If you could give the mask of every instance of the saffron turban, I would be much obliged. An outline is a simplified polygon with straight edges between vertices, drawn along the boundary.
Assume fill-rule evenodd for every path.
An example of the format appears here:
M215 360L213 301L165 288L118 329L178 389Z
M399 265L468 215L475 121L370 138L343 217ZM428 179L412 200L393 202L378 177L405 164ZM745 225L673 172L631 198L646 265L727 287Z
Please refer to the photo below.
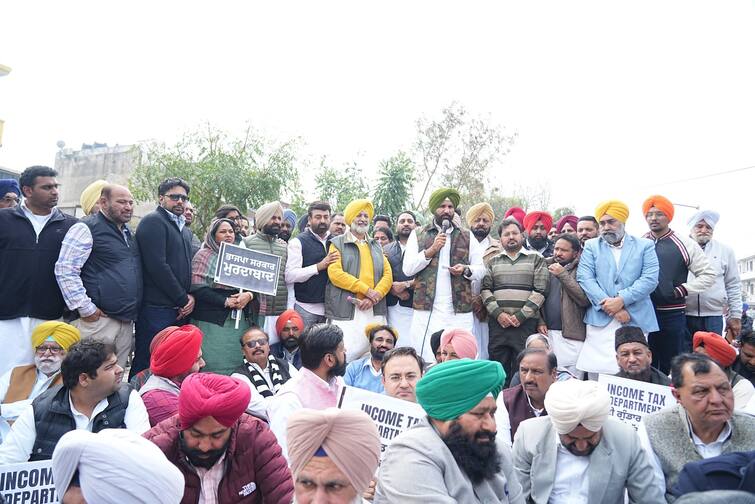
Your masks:
M304 322L301 316L298 312L293 309L288 309L283 312L278 317L275 325L276 333L280 334L286 325L289 321L293 322L299 329L300 331L304 331Z
M368 220L371 221L374 215L374 208L372 202L367 199L358 199L349 203L344 210L344 220L347 225L351 225L356 216L363 211L367 212Z
M673 220L674 212L674 207L672 202L663 196L659 195L653 195L646 199L643 203L642 207L643 211L643 215L646 215L651 207L655 207L665 214L669 221Z
M31 337L32 347L36 348L49 338L51 338L62 347L66 352L75 343L80 342L80 331L75 327L66 323L58 321L47 321L36 326L32 333Z
M579 218L574 215L564 215L557 221L556 226L557 233L562 233L564 225L568 223L576 232L577 225Z
M367 489L379 464L381 444L376 425L367 414L361 411L342 410L337 408L328 408L323 410L302 409L295 412L289 417L287 429L288 455L294 479L316 453L321 454L321 448L346 477L360 496Z
M690 218L689 223L689 227L693 227L702 220L712 228L716 228L715 227L720 218L720 214L718 212L711 210L701 210L696 213Z
M241 381L228 376L211 373L193 373L182 382L178 405L178 413L181 430L186 430L203 418L211 416L223 426L230 427L238 420L247 408L251 395L250 387Z
M547 232L550 230L553 224L553 220L552 216L548 213L543 211L534 211L527 214L524 218L523 226L528 233L529 233L538 221L542 221L542 222Z
M550 419L554 427L559 434L568 434L580 425L593 432L600 431L609 413L610 405L610 397L604 385L595 381L565 380L552 384L545 396L544 404Z
M693 350L703 346L705 353L723 367L729 367L734 363L737 357L736 351L722 336L712 332L707 332L699 331L694 333L693 340Z
M68 489L74 474L78 472L81 491L86 502L102 504L119 504L123 503L148 504L154 503L177 504L182 500L185 484L181 471L168 460L158 446L129 429L106 429L97 433L80 429L71 431L62 436L56 446L52 456L52 466L53 478L58 496L62 497Z
M524 220L526 213L522 208L518 207L511 207L506 211L504 215L504 219L509 217L513 217L515 219L523 226Z
M605 215L607 214L616 219L624 223L627 221L629 214L629 208L625 203L618 200L610 200L600 203L596 208L595 213L595 217L598 221Z
M282 219L284 210L279 201L275 201L263 205L258 208L255 214L255 218L256 228L261 231L265 225L267 225L273 216L279 213Z
M296 226L297 222L297 217L293 210L287 208L283 212L283 219L288 221L290 223L292 231Z
M190 324L173 329L162 341L155 345L150 357L150 369L154 375L170 378L189 372L196 361L202 344L203 334L199 328Z
M446 329L441 336L441 350L449 344L451 344L457 355L461 358L475 359L478 353L478 349L475 337L472 333L467 330L459 328L453 328L451 329Z
M501 391L506 375L500 363L496 361L460 359L441 363L434 366L419 380L416 386L416 393L417 401L424 409L431 418L443 421L455 419L472 409L490 393L495 399Z
M19 184L17 180L13 179L0 179L0 198L5 196L7 193L11 192L15 193L19 197L21 197L21 192Z
M393 335L395 341L397 341L399 336L398 331L394 327L383 324L377 323L370 323L365 326L365 335L369 340L370 334L375 328L381 327L389 332Z
M434 213L435 211L445 199L449 199L455 208L460 204L460 194L455 189L449 188L438 188L430 195L428 203L430 211Z
M85 215L89 215L91 212L93 207L101 197L102 190L108 183L107 181L100 179L92 183L85 188L81 194L80 199L80 205Z
M495 219L494 212L490 204L486 202L481 202L483 203L478 203L469 208L469 209L466 213L466 220L468 225L472 226L476 219L477 219L482 215L486 215L492 223Z

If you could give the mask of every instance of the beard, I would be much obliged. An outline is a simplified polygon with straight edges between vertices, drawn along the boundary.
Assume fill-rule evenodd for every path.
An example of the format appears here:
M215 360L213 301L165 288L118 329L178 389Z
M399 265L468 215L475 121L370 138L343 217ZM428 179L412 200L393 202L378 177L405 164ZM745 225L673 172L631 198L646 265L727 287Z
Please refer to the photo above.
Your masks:
M369 228L369 225L360 226L355 223L352 223L351 228L351 230L353 234L364 235L368 232Z
M299 345L299 341L297 337L291 336L282 341L283 347L290 351L292 351L300 346Z
M330 225L325 223L321 222L318 224L313 228L310 225L310 229L316 234L321 235L325 234L328 230Z
M606 231L601 235L608 244L614 245L618 244L624 238L624 233L622 232Z
M370 350L371 358L378 361L382 361L387 351L388 350L381 350L377 348L371 347Z
M488 431L477 432L472 440L463 432L460 424L453 423L447 434L442 438L460 469L467 475L474 484L478 484L486 480L492 479L501 469L501 460L495 441L496 433ZM477 439L489 438L489 442L483 443Z
M529 243L532 248L538 250L546 247L548 243L547 237L529 237L528 240Z
M278 233L278 237L286 242L288 242L291 237L291 232L288 230L282 230Z
M339 362L335 367L331 368L328 372L328 377L333 378L345 375L347 364L344 360L344 362Z
M472 231L473 235L480 241L486 238L490 233L490 229L488 228L474 228Z
M215 465L215 464L223 455L226 451L230 440L230 436L222 448L204 452L200 450L187 447L182 433L179 434L179 442L181 450L185 454L189 461L193 466L208 469Z
M281 230L281 229L280 225L276 224L268 224L262 227L262 229L264 233L270 236L275 236L279 234Z
M711 239L711 236L705 235L702 235L694 237L695 241L702 247L703 247L709 243Z
M34 360L36 368L42 373L48 376L58 372L60 370L62 361L62 356L40 357L35 354Z

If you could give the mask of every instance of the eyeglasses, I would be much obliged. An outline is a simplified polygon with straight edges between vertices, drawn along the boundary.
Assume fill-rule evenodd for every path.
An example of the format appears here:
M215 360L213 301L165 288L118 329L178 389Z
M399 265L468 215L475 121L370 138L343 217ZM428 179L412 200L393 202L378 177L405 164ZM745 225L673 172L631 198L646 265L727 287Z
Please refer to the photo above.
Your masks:
M250 349L256 348L254 347L259 346L261 347L266 345L270 342L266 339L260 339L258 340L254 340L246 342L242 345Z
M176 202L180 200L181 201L185 202L189 200L189 198L187 195L177 194L166 194L165 196Z
M64 351L62 347L56 346L40 346L35 349L36 353L40 355L44 355L47 351L54 355L58 355Z
M3 201L8 202L16 202L16 204L19 200L19 198L15 196L5 196L4 198L3 196Z

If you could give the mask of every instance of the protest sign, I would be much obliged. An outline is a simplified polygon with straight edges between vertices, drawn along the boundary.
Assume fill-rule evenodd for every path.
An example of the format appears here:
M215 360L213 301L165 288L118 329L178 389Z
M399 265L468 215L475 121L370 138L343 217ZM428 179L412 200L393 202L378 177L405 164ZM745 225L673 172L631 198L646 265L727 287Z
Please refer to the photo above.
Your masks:
M672 395L671 387L608 375L600 374L598 382L605 385L611 397L611 406L609 413L613 416L637 429L640 422L647 415L656 411L676 404L676 400Z
M365 390L344 385L339 400L338 407L347 410L358 410L367 413L376 425L381 439L381 461L387 448L396 436L418 422L427 415L418 404Z
M53 481L51 460L40 461L0 466L0 494L4 497L6 504L53 504L58 503L58 496Z
M215 273L215 283L269 295L276 295L281 263L281 256L250 250L224 242L220 246Z

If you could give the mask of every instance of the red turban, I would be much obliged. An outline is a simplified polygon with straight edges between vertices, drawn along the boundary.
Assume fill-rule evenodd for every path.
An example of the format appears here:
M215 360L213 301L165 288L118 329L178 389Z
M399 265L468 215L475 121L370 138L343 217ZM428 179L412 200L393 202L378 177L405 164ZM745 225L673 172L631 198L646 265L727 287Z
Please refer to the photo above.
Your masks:
M707 332L697 331L693 337L693 350L703 346L706 354L723 367L730 367L735 361L737 356L736 351L722 336L712 332Z
M572 228L576 231L577 225L579 220L577 216L573 215L564 215L557 221L556 225L556 229L558 233L562 233L563 228L566 223L570 224Z
M251 396L250 386L232 377L210 373L192 373L182 383L178 401L178 412L181 430L186 430L205 417L212 417L223 426L230 427L238 420L248 407Z
M171 333L180 328L177 326L169 326L159 332L155 335L150 343L150 354L154 351L157 346Z
M301 316L298 312L293 309L288 309L279 315L275 326L277 335L280 335L286 324L291 321L298 327L300 331L304 331L304 322Z
M457 355L461 358L476 359L478 349L475 337L470 331L459 328L455 328L451 329L446 329L441 336L441 349L443 349L446 345L451 344Z
M526 213L522 208L516 207L511 207L506 211L504 215L504 219L510 217L512 217L518 221L522 226L523 224Z
M651 207L656 207L668 217L669 221L673 220L674 214L674 206L672 202L663 196L659 195L652 195L644 201L642 206L643 210L643 215L646 215Z
M550 230L552 226L553 222L552 216L548 213L543 211L534 211L527 214L524 218L523 226L528 233L529 233L534 226L538 221L542 221L545 228L546 232Z
M203 334L199 328L190 324L179 327L171 326L158 333L153 340L161 339L154 346L151 352L150 369L154 375L169 378L180 375L189 371L196 361L202 344Z

